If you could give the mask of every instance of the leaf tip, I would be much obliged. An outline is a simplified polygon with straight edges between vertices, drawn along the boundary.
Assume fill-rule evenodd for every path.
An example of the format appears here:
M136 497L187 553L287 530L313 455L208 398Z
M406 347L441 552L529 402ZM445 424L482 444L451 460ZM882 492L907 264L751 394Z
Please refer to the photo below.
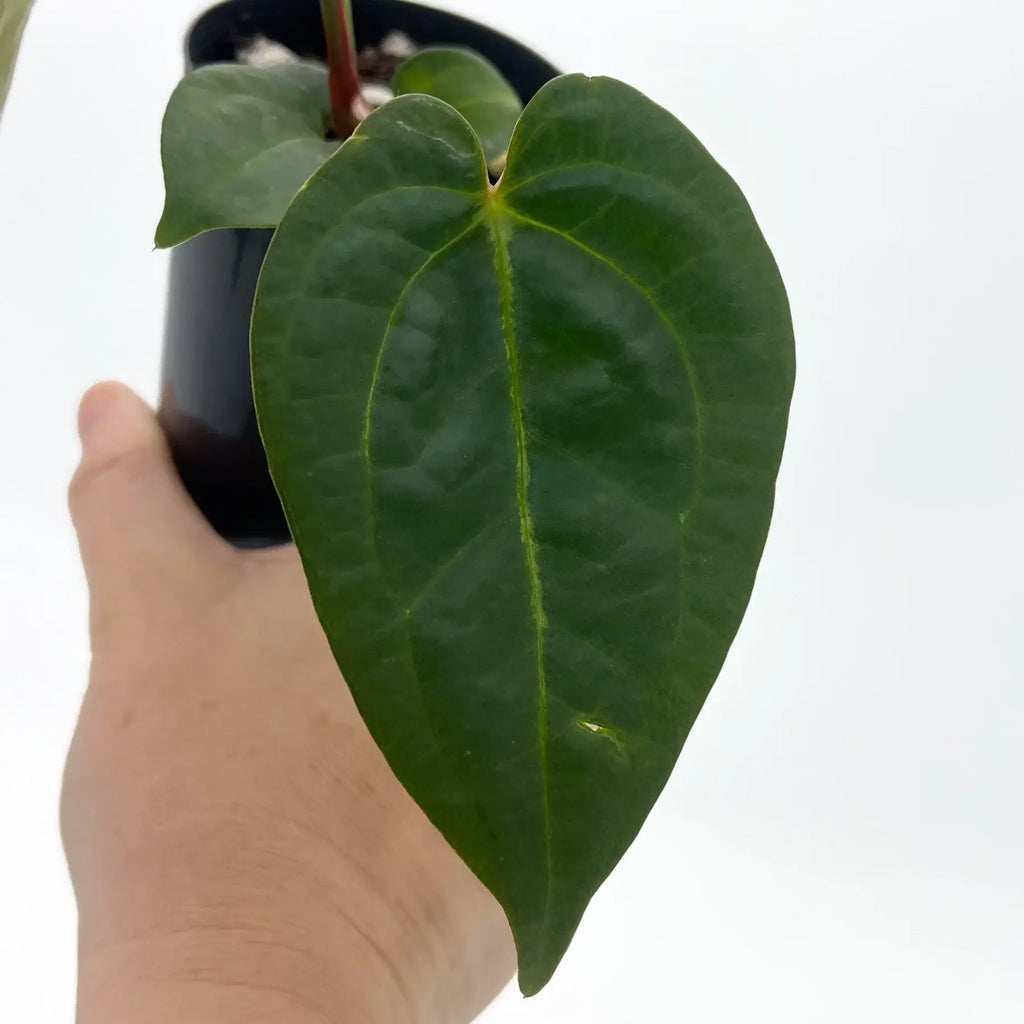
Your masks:
M189 236L181 231L180 226L175 226L175 216L169 196L156 228L154 238L154 245L156 249L163 250L172 248L187 240Z
M547 985L551 979L557 966L560 957L552 963L541 956L527 956L521 950L519 960L518 986L524 998L531 998L539 994Z
M157 229L154 236L154 248L158 250L164 250L172 248L176 244L168 235L165 231L161 222Z
M564 916L556 908L547 907L541 917L531 922L520 919L512 928L517 953L518 967L518 984L520 991L525 998L530 998L538 994L548 985L565 956L578 925L582 909L575 912L571 910Z

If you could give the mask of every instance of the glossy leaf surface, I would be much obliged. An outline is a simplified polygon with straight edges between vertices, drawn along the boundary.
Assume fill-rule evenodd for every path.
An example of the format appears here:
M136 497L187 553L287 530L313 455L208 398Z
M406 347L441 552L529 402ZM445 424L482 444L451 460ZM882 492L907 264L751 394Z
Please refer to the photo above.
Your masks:
M2 115L25 27L31 10L32 0L0 0L0 115Z
M164 121L161 141L167 201L156 235L157 247L172 247L205 231L225 227L276 227L298 190L338 147L338 143L324 139L331 123L327 70L315 64L291 64L267 69L220 64L202 68L185 77L172 95Z
M420 52L402 64L395 74L393 85L396 95L425 94L441 99L459 111L471 125L479 138L488 163L493 165L505 155L514 129L523 109L519 96L493 63L470 50L451 48L430 48Z
M271 245L252 323L254 376L261 429L319 615L362 715L400 780L506 910L518 944L522 991L538 992L562 957L590 898L632 841L661 789L721 665L747 605L771 513L793 379L792 333L784 287L755 221L737 186L673 116L620 82L571 76L547 85L528 106L513 138L504 180L492 191L478 139L454 109L424 95L399 98L372 115L297 197Z

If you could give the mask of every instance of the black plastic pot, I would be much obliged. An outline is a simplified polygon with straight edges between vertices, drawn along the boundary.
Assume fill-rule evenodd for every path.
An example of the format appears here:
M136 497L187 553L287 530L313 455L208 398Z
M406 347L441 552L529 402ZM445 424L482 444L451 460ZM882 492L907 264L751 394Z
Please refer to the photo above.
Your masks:
M253 407L249 361L249 322L258 275L273 232L263 230L225 230L206 233L172 252L159 416L184 483L210 522L222 535L241 546L267 546L286 542L290 535L268 471ZM495 62L525 101L559 72L535 53L505 36L462 17L398 0L353 0L356 37L360 46L374 46L395 29L422 45L454 44L470 47ZM301 56L323 58L325 50L318 0L231 0L208 11L193 26L187 39L186 58L188 67L235 60L238 49L258 34L282 43Z

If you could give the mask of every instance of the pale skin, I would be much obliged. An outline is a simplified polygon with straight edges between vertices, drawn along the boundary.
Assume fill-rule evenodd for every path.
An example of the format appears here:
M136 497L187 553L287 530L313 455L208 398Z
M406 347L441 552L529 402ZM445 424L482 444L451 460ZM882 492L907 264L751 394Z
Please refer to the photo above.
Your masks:
M317 622L294 548L242 553L227 545L209 527L181 487L151 409L120 385L103 384L87 393L79 413L84 456L70 488L70 502L90 590L92 674L66 767L60 824L79 909L79 1024L460 1024L471 1021L512 976L514 948L501 910L398 784L363 725Z

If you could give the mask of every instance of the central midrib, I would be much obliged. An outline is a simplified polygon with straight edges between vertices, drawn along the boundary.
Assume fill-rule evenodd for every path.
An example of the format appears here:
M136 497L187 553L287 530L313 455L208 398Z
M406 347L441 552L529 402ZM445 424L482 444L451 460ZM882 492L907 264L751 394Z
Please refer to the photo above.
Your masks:
M541 772L547 888L544 916L545 925L550 909L553 873L548 752L549 728L545 666L545 636L547 625L540 574L538 549L529 503L530 474L518 347L515 332L513 300L513 276L508 244L511 220L503 211L499 202L492 200L487 207L487 221L495 252L495 268L499 283L503 332L510 384L510 395L517 455L517 504L529 586L531 613L535 628L537 663L539 756Z

